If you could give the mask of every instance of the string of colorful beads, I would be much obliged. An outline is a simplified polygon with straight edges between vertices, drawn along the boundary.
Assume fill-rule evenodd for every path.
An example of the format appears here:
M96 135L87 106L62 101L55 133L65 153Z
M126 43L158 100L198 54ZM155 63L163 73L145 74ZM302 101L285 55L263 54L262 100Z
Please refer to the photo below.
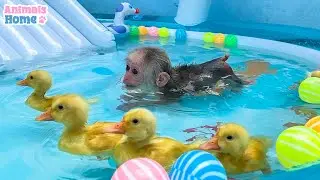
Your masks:
M238 44L238 40L237 36L229 34L230 35L225 35L221 33L213 34L215 33L208 32L203 34L203 41L207 43L212 43L222 45L224 45L228 47L236 47Z
M139 26L139 27L132 25L134 26L130 26L130 30L129 34L132 36L144 36L148 35L152 37L168 38L170 35L170 31L168 28L164 27L158 28L153 26L151 27ZM185 30L183 29L177 29L175 33L176 41L185 41L187 38L187 34Z

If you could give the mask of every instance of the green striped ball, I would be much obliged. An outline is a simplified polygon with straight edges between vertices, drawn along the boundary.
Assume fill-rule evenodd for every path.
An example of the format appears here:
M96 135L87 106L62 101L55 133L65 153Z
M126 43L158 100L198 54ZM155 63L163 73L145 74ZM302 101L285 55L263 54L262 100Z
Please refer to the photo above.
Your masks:
M316 77L309 77L302 82L299 87L299 96L302 101L313 104L320 104L320 78Z
M295 126L290 128L289 128L282 132L279 136L276 143L276 151L278 159L283 166L288 169L306 164L320 160L320 135L316 132L310 128L303 126Z

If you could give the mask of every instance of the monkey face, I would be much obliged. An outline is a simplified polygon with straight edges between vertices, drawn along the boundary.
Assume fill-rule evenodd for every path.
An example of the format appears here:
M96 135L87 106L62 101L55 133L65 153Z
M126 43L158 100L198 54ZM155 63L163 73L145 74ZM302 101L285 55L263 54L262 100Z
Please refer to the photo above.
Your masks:
M123 79L123 83L128 86L132 86L135 87L140 85L143 84L144 80L144 71L143 73L144 64L142 63L141 56L139 58L139 54L133 54L128 56L127 61L126 68L126 72Z

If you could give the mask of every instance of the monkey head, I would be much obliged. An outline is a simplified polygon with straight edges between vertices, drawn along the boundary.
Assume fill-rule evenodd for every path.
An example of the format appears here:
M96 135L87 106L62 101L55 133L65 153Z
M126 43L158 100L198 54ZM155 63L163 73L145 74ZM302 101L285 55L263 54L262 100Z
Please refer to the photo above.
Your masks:
M170 60L166 53L162 50L158 48L152 47L145 47L141 48L133 50L135 51L130 52L126 59L126 72L123 78L123 83L128 86L135 87L141 86L152 87L156 87L161 88L166 86L170 82L172 72L172 68Z

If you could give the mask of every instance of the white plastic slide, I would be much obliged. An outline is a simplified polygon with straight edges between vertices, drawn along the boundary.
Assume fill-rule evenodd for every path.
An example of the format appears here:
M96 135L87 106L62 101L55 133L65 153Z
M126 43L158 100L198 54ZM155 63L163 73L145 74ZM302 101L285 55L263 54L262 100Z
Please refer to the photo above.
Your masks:
M93 45L105 47L107 48L115 46L114 35L101 24L75 0L0 0L0 65L9 60L26 58L30 56L55 52L67 51L76 48L87 47ZM39 5L43 5L47 7L45 22L44 24L25 24L21 25L13 24L6 24L9 22L15 22L5 12L5 5L9 6L28 5L38 6Z
M176 18L175 16L175 21L179 24L186 26L194 26L204 22L207 20L212 0L179 0L179 3Z

